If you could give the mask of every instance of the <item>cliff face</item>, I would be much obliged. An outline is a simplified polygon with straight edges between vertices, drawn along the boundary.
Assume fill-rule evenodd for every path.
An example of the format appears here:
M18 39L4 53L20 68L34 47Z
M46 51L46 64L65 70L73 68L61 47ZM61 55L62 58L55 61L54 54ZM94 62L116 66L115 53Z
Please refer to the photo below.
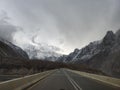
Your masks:
M28 59L28 57L27 53L17 46L16 46L10 42L7 41L1 38L0 39L0 56L3 57L12 57L10 58L14 57L19 58L23 58Z
M102 40L98 41L92 42L88 45L85 47L81 49L75 49L74 52L70 53L69 55L65 57L63 62L70 63L78 63L76 64L81 63L87 65L92 68L96 69L101 70L109 75L113 76L118 77L120 78L120 30L119 30L115 33L111 32L113 31L108 31L104 38Z

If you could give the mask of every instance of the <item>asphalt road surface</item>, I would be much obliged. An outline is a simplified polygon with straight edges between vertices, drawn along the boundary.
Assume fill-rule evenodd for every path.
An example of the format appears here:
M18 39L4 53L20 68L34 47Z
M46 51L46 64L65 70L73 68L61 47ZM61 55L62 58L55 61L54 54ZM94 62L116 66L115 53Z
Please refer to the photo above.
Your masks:
M28 88L27 90L120 90L120 88L114 87L98 81L94 80L84 77L83 77L79 75L66 70L67 69L62 69L58 70L54 73L46 78L40 81L34 85Z

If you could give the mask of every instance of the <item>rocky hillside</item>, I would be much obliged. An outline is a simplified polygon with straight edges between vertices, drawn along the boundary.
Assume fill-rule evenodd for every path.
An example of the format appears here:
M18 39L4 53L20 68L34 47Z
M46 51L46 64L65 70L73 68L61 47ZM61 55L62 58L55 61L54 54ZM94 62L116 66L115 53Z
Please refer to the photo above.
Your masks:
M10 42L7 41L1 38L0 39L0 57L4 57L3 58L5 57L10 58L14 57L15 58L24 58L28 59L28 56L25 51L24 51L20 48L17 46L16 46Z
M113 76L118 77L120 78L120 30L119 30L115 33L111 32L113 31L108 31L104 38L102 40L98 41L92 42L88 45L85 47L81 49L75 49L74 52L71 53L67 56L63 56L64 58L63 57L63 62L70 63L83 64L87 65L91 68L92 68L96 69L101 70L109 75Z

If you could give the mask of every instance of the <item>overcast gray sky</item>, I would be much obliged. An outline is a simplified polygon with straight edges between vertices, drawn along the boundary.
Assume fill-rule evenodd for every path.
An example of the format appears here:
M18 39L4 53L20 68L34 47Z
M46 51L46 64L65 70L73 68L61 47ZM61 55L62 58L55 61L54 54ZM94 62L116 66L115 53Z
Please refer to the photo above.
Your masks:
M9 40L23 48L27 44L43 43L46 44L60 48L59 52L67 54L68 53L72 51L76 48L80 48L88 44L89 42L101 39L105 35L106 31L111 30L115 31L114 32L120 28L120 0L0 0L0 36L8 40Z

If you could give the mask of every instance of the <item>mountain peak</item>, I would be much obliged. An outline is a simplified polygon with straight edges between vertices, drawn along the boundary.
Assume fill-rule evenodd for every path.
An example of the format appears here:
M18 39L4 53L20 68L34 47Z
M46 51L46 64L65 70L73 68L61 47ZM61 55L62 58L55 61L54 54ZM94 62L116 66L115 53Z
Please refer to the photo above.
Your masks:
M73 51L77 53L78 51L79 53L79 49L77 48Z
M103 43L106 45L111 45L115 40L116 35L112 32L114 31L108 31L104 38L103 39Z
M105 37L108 37L106 38L111 37L115 35L113 32L114 31L107 31L107 33Z

